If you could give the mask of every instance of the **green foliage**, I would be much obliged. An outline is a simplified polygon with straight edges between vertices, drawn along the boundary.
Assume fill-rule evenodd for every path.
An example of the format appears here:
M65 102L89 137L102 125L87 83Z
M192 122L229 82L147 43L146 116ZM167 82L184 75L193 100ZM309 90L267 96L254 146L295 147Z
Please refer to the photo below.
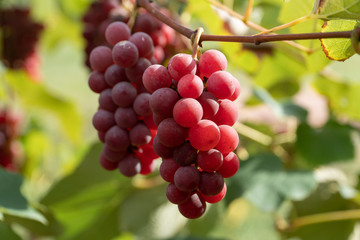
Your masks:
M358 75L359 57L355 53L349 39L300 40L295 42L306 48L302 50L282 42L265 43L260 45L223 42L202 42L201 52L213 48L221 50L228 58L228 70L240 80L242 91L238 102L240 119L248 128L249 132L238 130L241 143L236 152L240 160L240 169L234 177L225 179L228 191L225 199L218 204L208 204L206 212L200 219L188 220L181 216L176 205L169 203L164 195L167 184L162 181L157 170L149 176L138 176L132 179L121 176L118 171L109 172L102 169L98 163L103 144L93 142L97 135L90 121L97 107L99 97L90 91L87 85L88 70L84 65L84 47L81 18L92 0L62 0L52 1L32 0L29 5L36 20L44 23L45 27L39 46L44 82L34 83L25 72L9 70L0 64L0 105L8 105L25 113L19 140L24 155L18 175L0 168L0 239L65 240L111 240L157 239L180 240L224 239L269 240L347 240L355 231L355 222L360 218L337 221L323 220L317 222L316 214L329 214L339 211L359 210L359 191L360 115L360 83ZM250 20L268 29L304 17L299 23L275 33L298 33L350 31L359 25L360 13L360 0L311 0L256 0ZM179 15L175 20L192 29L203 27L206 34L231 35L230 17L219 13L207 0L176 1L156 1ZM246 10L247 1L220 1L244 16ZM242 28L247 36L260 32L238 23L234 30ZM311 87L316 97L301 94L306 85ZM292 224L305 219L312 220L303 226L291 228ZM313 123L311 119L320 119L324 122Z
M317 10L319 14L322 18L327 20L334 19L359 19L360 11L360 1L358 0L325 0L323 1L316 1L316 3L320 2L321 3L317 6Z
M0 168L0 192L2 193L0 196L0 212L3 214L13 215L18 217L32 219L38 221L42 223L46 223L46 219L37 211L29 205L25 197L21 194L20 190L23 180L21 176L17 174L10 173Z
M330 121L323 127L319 129L314 129L306 124L302 124L299 126L297 134L298 138L296 146L298 150L298 152L302 157L304 162L308 165L313 166L317 166L333 162L340 161L353 160L355 156L355 151L354 146L352 142L351 135L351 128L347 126L340 125L339 123Z
M321 39L323 50L327 57L332 60L343 61L351 57L355 52L351 43L351 39L338 39ZM332 20L325 23L322 28L322 32L345 31L350 31L354 29L358 24L355 20Z

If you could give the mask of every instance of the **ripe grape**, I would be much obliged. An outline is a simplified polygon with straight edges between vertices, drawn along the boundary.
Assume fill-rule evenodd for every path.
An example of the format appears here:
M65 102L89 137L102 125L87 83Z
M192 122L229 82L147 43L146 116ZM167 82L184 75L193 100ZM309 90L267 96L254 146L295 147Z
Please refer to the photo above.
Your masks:
M119 151L124 150L129 147L130 143L130 139L128 131L125 130L117 126L114 126L108 130L105 135L105 142L109 148L115 151Z
M207 196L200 193L204 200L209 203L215 203L220 202L225 196L227 191L227 187L225 182L223 188L221 191L221 192L216 195L212 196Z
M130 177L134 176L140 172L141 168L140 160L139 159L135 154L131 153L129 154L128 154L119 162L118 167L119 171L125 176Z
M125 81L129 81L125 73L125 69L115 64L114 64L107 68L104 75L105 75L105 80L107 84L111 87L113 87L119 82Z
M106 159L112 162L117 162L117 163L125 156L126 152L126 150L123 150L115 151L109 147L108 148L108 144L105 143L103 148L102 153Z
M201 151L207 151L215 147L219 141L220 137L220 131L217 125L213 122L209 120L200 120L196 125L191 128L190 127L189 136L189 140L193 147Z
M223 160L223 156L221 152L219 150L215 149L211 149L208 151L201 151L198 153L197 160L198 166L204 171L210 172L215 171L221 167Z
M168 147L174 147L179 145L183 143L186 138L187 133L185 128L182 127L176 123L174 119L170 118L167 118L160 123L158 127L158 131L157 133L162 144Z
M121 67L126 68L128 68L134 66L138 60L139 56L139 53L137 47L132 42L128 41L121 41L117 43L116 44L112 50L112 58L115 63Z
M190 192L196 189L199 183L200 179L200 174L198 170L193 166L180 166L176 171L174 175L174 183L177 188L182 191L186 192Z
M129 128L134 127L138 120L136 113L132 107L124 108L120 107L116 109L114 116L116 124L121 128Z
M181 78L187 74L190 74L195 75L196 71L196 63L192 56L188 54L179 53L179 54L174 55L170 60L168 64L168 70L170 74L175 81L179 81L180 79Z
M129 80L137 85L142 85L142 79L144 71L151 65L151 63L148 59L144 58L139 58L135 65L129 68L126 68L125 73L126 71L126 75Z
M102 153L100 156L100 163L102 167L106 170L111 171L117 169L118 165L118 163L117 162L109 161Z
M109 66L113 64L112 53L111 49L105 46L98 46L91 51L89 59L91 67L93 70L101 72L105 72L105 71Z
M90 75L89 77L88 84L91 90L96 93L100 93L101 92L107 88L108 88L108 85L105 80L104 74L98 71L93 71Z
M131 83L127 82L118 82L112 89L112 96L113 100L118 106L123 107L128 107L132 105L137 95L137 91L136 89Z
M168 71L164 66L156 64L149 66L144 72L143 75L143 83L146 89L151 93L161 88L167 88L171 86L172 80L172 79Z
M180 78L180 79L177 86L177 90L182 97L185 98L197 98L202 94L204 86L203 87L203 82L200 77L197 76L192 74L188 74Z
M212 93L205 91L204 91L197 100L201 105L203 109L203 119L212 119L218 111L219 109L219 104L217 99Z
M152 137L150 131L146 125L142 123L139 123L134 126L134 127L130 129L129 133L130 139L131 144L138 146L144 145L150 142Z
M172 183L174 182L174 177L175 173L180 166L174 159L170 158L168 159L163 159L159 169L161 177L166 181Z
M171 158L173 156L174 148L167 147L161 143L159 138L157 134L154 138L153 143L153 148L156 153L159 157L164 158L162 159Z
M217 50L208 50L201 55L198 66L201 73L207 78L209 78L214 72L219 71L225 71L227 67L227 60L224 54L221 52Z
M151 56L154 50L154 46L153 42L151 38L147 33L143 32L137 32L130 36L130 38L129 41L136 45L137 48L139 52L139 57L146 57Z
M118 106L115 104L112 98L112 92L110 88L104 90L100 93L99 100L99 108L107 110L113 112L117 109Z
M216 195L220 193L224 186L224 179L220 173L216 172L201 172L200 175L200 179L198 187L200 193L207 196L212 196Z
M140 93L135 99L133 104L133 108L136 113L141 116L148 116L152 114L152 112L150 106L149 101L151 94L147 93Z
M217 170L224 178L228 178L234 176L237 171L239 168L239 160L235 153L234 152L230 152L225 156L224 157L222 166Z
M149 100L150 107L153 113L159 115L163 117L172 117L174 105L178 102L179 98L179 97L175 90L174 90L170 88L161 88L154 91Z
M196 100L192 98L183 98L176 102L173 109L173 116L175 121L180 125L184 127L190 128L191 127L198 123L201 119L203 115L203 110L201 104Z
M184 192L178 189L175 185L176 184L171 183L167 186L166 193L167 198L171 203L176 204L180 204L184 202L190 197L191 193L189 192Z
M212 119L216 124L221 125L226 125L233 126L237 120L238 116L238 109L235 103L227 99L221 99L223 100L219 100L219 109L215 116Z
M197 156L197 149L194 148L190 143L186 142L181 145L175 148L173 152L173 158L179 165L184 166L189 165L196 162Z
M206 204L203 198L197 193L193 193L185 202L178 205L179 212L185 217L191 219L193 219L201 217L204 213L206 209Z
M94 115L92 121L93 125L96 130L105 132L110 128L115 125L114 115L112 112L104 110L105 109L99 109Z
M216 97L219 99L224 99L230 97L231 97L235 90L235 84L234 82L238 80L232 76L229 72L223 71L217 71L210 76L207 81L207 85L206 86L208 91L212 93Z
M239 143L239 138L237 133L235 129L227 125L221 125L219 126L220 132L220 139L218 143L215 147L217 149L223 154L225 155L235 150Z
M117 43L124 40L128 40L130 37L130 30L128 26L125 23L117 21L117 22L110 23L107 27L105 31L105 37L108 43L109 43L114 46Z

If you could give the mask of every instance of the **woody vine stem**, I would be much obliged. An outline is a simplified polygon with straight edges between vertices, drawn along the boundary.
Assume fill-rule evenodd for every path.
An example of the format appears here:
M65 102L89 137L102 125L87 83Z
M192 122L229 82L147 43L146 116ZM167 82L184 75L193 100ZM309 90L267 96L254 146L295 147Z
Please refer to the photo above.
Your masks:
M256 45L267 42L279 41L300 40L320 39L329 38L347 38L351 39L356 32L357 37L360 37L359 31L359 27L352 31L323 32L310 33L294 34L279 34L275 35L263 34L250 36L228 35L218 35L202 34L199 41L199 46L204 41L236 42L245 43L252 43ZM149 0L137 0L137 6L141 7L145 9L151 14L159 20L175 30L186 37L190 39L196 31L189 29L173 20L162 13L152 5Z

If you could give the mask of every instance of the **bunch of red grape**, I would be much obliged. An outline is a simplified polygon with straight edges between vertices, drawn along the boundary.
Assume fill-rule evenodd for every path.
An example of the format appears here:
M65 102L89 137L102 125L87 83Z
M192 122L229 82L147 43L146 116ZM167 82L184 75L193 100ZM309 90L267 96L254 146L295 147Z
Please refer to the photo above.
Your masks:
M226 193L226 187L224 179L233 176L239 168L239 161L234 151L239 142L237 131L231 127L237 120L237 108L233 101L240 95L240 85L238 80L226 71L227 63L226 57L220 52L216 50L208 50L201 57L197 63L191 55L179 53L171 58L167 68L156 64L147 68L143 75L143 83L146 89L152 93L149 100L150 107L153 113L153 119L158 128L153 144L154 150L163 160L160 166L160 173L163 179L169 183L166 194L169 201L178 205L180 213L187 218L198 218L205 212L206 202L215 203L223 199Z
M20 115L12 112L7 108L5 107L0 110L0 165L4 168L12 171L16 171L18 167L17 161L20 157L21 151L19 141L18 142L20 123L19 125L21 119Z
M89 55L93 49L98 46L105 45L110 47L105 38L105 30L110 23L116 21L120 21L127 23L130 17L131 12L122 6L118 1L112 0L100 0L92 3L83 18L84 25L83 36L86 41L86 46L85 51L87 55L86 60L86 65L90 68ZM154 57L152 60L153 63L162 63L166 58L168 56L172 55L174 51L180 51L185 47L175 36L175 31L163 23L159 21L150 14L140 9L135 21L133 29L133 32L144 32L151 36L154 46ZM171 15L165 11L167 10L161 10L168 15Z
M93 70L89 78L89 85L92 91L100 94L99 99L99 108L93 118L93 124L98 133L99 139L105 144L100 159L101 165L108 170L113 170L118 168L123 175L130 177L136 175L137 173L146 174L150 173L155 167L154 159L158 158L152 147L152 140L156 133L156 126L153 122L152 117L152 113L149 104L150 94L147 92L142 83L142 77L143 73L151 64L150 60L153 56L154 48L151 37L147 34L143 32L138 32L131 35L128 26L122 22L113 22L106 28L105 35L107 41L112 48L105 46L99 46L93 49L90 55L89 61Z
M83 17L83 25L84 23L83 36L86 41L85 51L86 53L86 66L90 67L89 57L91 52L94 48L98 46L105 45L110 46L107 42L105 38L105 30L109 24L113 21L111 11L119 11L124 13L118 15L118 21L127 21L126 12L119 3L118 1L114 0L101 0L92 2L92 3ZM121 18L123 15L124 19Z
M2 48L0 59L6 67L13 69L24 69L28 72L30 76L36 79L40 79L39 59L37 55L36 48L40 33L43 29L43 25L32 20L30 14L30 9L20 8L13 8L9 9L0 9L0 28L2 32L1 37Z

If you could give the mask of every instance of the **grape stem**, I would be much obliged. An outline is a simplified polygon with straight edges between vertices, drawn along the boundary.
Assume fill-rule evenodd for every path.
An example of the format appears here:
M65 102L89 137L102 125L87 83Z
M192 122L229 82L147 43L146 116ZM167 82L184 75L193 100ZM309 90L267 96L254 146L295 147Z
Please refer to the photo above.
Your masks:
M333 212L321 213L312 215L304 216L294 219L290 224L286 224L286 223L280 221L277 225L278 229L281 231L289 231L300 228L304 226L320 223L336 221L352 220L356 220L360 219L360 210L358 209L355 209L351 210L339 211Z
M279 41L298 40L322 39L327 38L351 38L353 31L339 31L335 32L320 32L312 33L290 34L283 34L273 35L263 34L251 36L243 36L237 35L233 36L225 35L218 35L202 34L199 41L199 46L204 41L236 42L245 43L252 43L256 45L267 42ZM153 3L148 0L137 0L137 5L145 9L151 14L159 20L175 30L186 37L190 39L192 35L196 32L178 23L165 15L158 10Z

